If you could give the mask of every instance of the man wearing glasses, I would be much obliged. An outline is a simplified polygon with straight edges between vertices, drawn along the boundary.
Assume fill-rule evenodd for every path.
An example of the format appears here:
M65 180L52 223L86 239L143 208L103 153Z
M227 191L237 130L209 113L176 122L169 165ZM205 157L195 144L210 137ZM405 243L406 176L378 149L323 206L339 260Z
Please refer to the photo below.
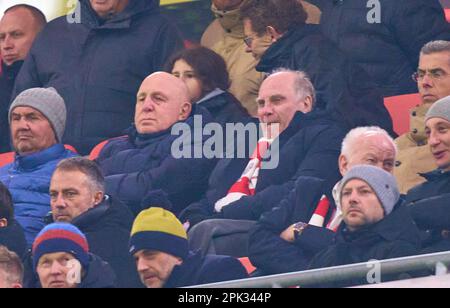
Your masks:
M397 145L399 149L398 159L394 173L397 178L402 193L407 193L411 188L424 182L425 180L420 174L431 172L437 168L432 155L427 144L427 137L425 131L425 115L433 104L437 101L445 97L450 95L450 41L434 41L425 45L421 51L418 70L413 76L413 80L417 82L419 91L423 104L417 107L411 111L410 130L407 134L403 135L396 140Z

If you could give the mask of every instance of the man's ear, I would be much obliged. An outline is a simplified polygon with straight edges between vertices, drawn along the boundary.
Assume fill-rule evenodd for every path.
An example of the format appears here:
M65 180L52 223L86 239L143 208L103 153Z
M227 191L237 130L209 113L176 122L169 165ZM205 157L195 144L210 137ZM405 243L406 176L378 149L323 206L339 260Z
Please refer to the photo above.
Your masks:
M1 220L0 218L0 228L4 228L8 226L8 220L6 218L2 218Z
M348 162L347 158L343 155L341 154L339 158L339 169L342 176L343 176L347 173L348 169Z
M190 115L192 111L193 105L192 107L192 103L188 102L185 102L181 107L179 116L179 120L181 120L182 121L187 119Z
M103 202L105 196L103 192L99 191L94 194L94 202L95 206L97 206Z
M306 97L302 103L302 112L305 113L311 112L313 109L313 98L310 96L306 96Z
M282 36L282 34L277 31L274 27L270 26L269 25L266 29L266 33L271 39L272 43L274 43L279 40Z

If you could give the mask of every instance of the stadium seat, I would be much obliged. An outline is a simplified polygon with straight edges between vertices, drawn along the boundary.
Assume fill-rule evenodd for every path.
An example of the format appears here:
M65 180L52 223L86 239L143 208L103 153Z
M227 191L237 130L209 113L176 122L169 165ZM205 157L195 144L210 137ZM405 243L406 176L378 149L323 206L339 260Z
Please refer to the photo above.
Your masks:
M121 139L128 136L124 135L126 136L122 136L109 139L100 143L94 147L89 156L90 161L91 160L94 160L98 158L100 154L103 149L110 141L118 139Z
M13 162L15 157L15 152L6 152L8 153L4 153L0 154L0 168L4 166ZM78 153L76 149L73 146L69 145L65 145L65 148L75 153Z
M7 152L9 153L4 153L0 154L0 168L4 166L13 162L14 161L15 153L13 152Z
M91 160L94 160L98 158L101 152L106 145L111 140L107 140L100 143L94 147L89 156L90 161Z
M246 268L247 272L249 275L255 271L256 269L251 262L248 257L242 257L244 258L239 258L239 260L244 267Z
M446 17L448 22L450 23L450 9L445 9L445 11Z
M394 130L398 135L402 135L408 132L410 127L410 111L417 106L422 104L422 102L419 94L409 94L405 95L389 97L384 99L385 105L391 116L393 122Z

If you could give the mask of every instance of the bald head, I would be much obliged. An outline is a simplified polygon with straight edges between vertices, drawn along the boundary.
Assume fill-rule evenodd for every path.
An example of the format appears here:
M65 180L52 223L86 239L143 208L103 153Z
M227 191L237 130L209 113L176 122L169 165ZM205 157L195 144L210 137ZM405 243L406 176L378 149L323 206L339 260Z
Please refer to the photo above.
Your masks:
M189 116L192 110L192 105L189 98L189 90L183 81L168 73L162 72L157 72L147 77L142 83L137 95L137 100L135 118L135 123L138 133L145 134L157 133L168 129L177 122L186 120Z
M0 21L0 56L7 65L12 65L14 62L25 59L38 33L42 30L46 23L45 16L36 8L26 5L18 5L8 9Z

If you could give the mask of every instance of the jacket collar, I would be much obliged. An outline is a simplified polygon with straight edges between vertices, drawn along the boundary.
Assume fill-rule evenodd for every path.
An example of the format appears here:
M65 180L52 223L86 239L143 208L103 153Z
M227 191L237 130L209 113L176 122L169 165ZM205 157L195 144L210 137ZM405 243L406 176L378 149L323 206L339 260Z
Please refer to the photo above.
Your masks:
M294 27L289 30L276 42L269 47L262 57L259 64L256 66L257 71L264 72L271 72L276 68L285 66L285 62L290 58L293 52L293 48L295 44L302 40L308 35L314 32L318 31L318 26L314 25L302 25Z
M203 259L198 251L197 253L190 252L188 257L184 260L182 264L174 268L171 275L163 288L174 288L183 287L191 285L196 282L195 280L197 275L195 274L199 271L203 263Z
M77 217L72 221L72 224L76 226L81 230L85 229L86 228L99 221L107 213L111 206L111 204L109 196L105 196L105 198L103 202L97 206L91 209Z
M225 93L226 92L222 90L218 88L217 88L203 97L202 99L197 102L196 103L196 104L200 104L208 101Z
M175 139L179 137L178 135L171 136L173 125L166 130L160 132L149 134L139 134L136 129L135 124L126 131L130 141L135 146L139 148L144 148L149 145L160 141L166 138L171 137ZM201 116L204 125L212 121L212 117L210 113L205 108L200 106L197 104L193 104L192 109L191 115L184 121L180 121L174 124L183 123L187 124L191 129L191 131L194 131L195 117L197 115Z
M128 5L123 12L120 13L107 20L102 20L91 7L89 0L80 0L78 4L80 6L79 10L81 11L81 22L91 28L96 29L125 29L130 27L131 25L132 18L139 14L146 13L144 12L154 11L158 10L159 4L159 0L130 0Z
M52 161L59 159L63 155L66 150L63 144L57 144L49 148L40 152L24 156L16 154L14 165L19 169L26 170L31 170L35 169Z
M443 180L441 179L446 179L450 177L450 171L446 171L441 169L437 169L428 173L419 173L420 176L424 178L429 182Z
M13 63L12 65L8 66L3 62L2 63L2 77L6 78L7 80L11 80L13 83L16 78L24 62L25 61L21 60Z
M338 241L343 242L361 244L367 243L369 245L382 239L390 242L398 240L404 240L418 245L420 236L416 232L412 232L417 229L409 213L409 209L401 205L402 199L396 206L394 211L379 222L373 225L355 232L349 232L344 223L343 225L342 225L338 234Z
M216 18L219 22L225 31L226 35L233 37L237 39L244 39L245 36L243 23L239 9L230 11L223 11L216 8L214 4L212 6L212 11Z

